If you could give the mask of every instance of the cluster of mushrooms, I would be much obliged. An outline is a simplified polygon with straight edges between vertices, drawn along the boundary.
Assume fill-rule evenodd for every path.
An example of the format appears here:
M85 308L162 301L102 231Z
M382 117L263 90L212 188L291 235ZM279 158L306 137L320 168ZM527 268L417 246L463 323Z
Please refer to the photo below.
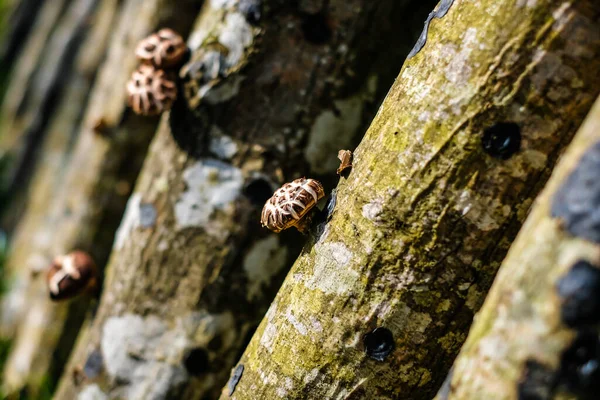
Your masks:
M170 29L162 29L139 42L136 51L136 56L141 62L127 84L128 103L135 113L146 116L157 115L171 108L177 96L177 88L173 73L182 63L188 50L181 36ZM281 186L264 205L261 215L261 225L277 233L294 226L304 234L310 224L312 211L317 203L325 194L322 184L314 179L300 178ZM56 258L48 269L46 279L51 299L56 301L68 299L95 288L97 283L98 272L92 257L83 251L76 250ZM338 157L341 162L338 174L351 167L352 153L348 150L339 150Z
M187 47L182 37L171 29L164 28L144 39L138 44L135 52L137 57L140 61L140 65L133 73L127 84L128 104L136 114L147 116L157 115L170 109L177 96L177 88L175 78L175 71L182 63L188 51Z

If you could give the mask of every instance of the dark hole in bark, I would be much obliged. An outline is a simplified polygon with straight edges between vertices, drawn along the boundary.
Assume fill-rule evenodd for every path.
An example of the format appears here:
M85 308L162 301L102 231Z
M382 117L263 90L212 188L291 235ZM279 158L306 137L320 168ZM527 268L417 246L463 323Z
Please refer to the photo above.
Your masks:
M528 359L525 364L521 378L518 383L518 400L536 400L551 399L555 383L554 379L555 374L553 370L535 360Z
M185 356L183 362L186 369L190 374L194 376L198 376L205 372L207 372L209 368L209 359L207 351L203 348L200 347L189 350Z
M262 207L269 198L273 195L274 191L269 182L263 178L259 178L253 180L246 185L244 189L244 193L248 198L254 205Z
M363 339L365 350L368 356L378 361L382 361L394 350L395 346L393 335L389 329L380 327L366 334Z
M247 21L251 24L257 24L261 17L261 4L260 0L240 0L238 7L239 11L245 16Z
M575 263L568 273L559 280L557 284L557 291L562 300L561 309L561 319L568 327L579 327L596 324L600 321L600 269L593 266L587 261L582 260Z
M600 343L597 333L584 331L579 333L577 337L571 345L562 355L559 373L559 377L560 389L565 389L583 399L591 399L596 397L600 390Z
M521 134L519 126L515 123L511 122L499 122L485 130L482 139L482 146L487 153L493 157L503 159L505 160L509 158L519 150L521 145Z
M326 14L322 12L315 14L305 14L303 18L301 27L305 38L308 42L318 45L326 44L332 38L332 32Z

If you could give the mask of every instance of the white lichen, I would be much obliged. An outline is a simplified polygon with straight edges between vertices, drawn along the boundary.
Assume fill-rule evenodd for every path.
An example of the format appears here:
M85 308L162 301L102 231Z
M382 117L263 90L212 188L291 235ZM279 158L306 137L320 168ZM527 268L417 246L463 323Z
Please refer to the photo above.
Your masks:
M228 136L223 134L222 131L215 126L211 130L209 150L220 159L227 160L231 159L238 151L238 147L236 143Z
M119 227L115 235L114 248L116 250L121 250L133 230L140 226L141 196L139 193L135 193L130 196L127 205L126 210Z
M218 38L219 42L228 48L227 63L231 66L236 65L241 59L246 48L252 44L253 38L252 28L241 13L237 12L231 12L226 15L225 20L225 24Z
M286 311L285 316L286 320L293 326L300 335L305 336L307 335L308 331L305 325L299 321L293 313L291 307L287 307L289 308Z
M243 262L243 266L248 282L247 296L250 300L260 295L260 291L262 286L269 283L273 277L285 266L285 262L287 258L287 248L280 246L278 237L275 235L271 235L266 238L256 242L246 255Z
M181 359L188 342L184 330L179 327L170 329L166 323L156 316L143 317L133 314L126 314L122 316L107 318L102 330L101 347L106 372L113 379L125 383L118 389L122 397L134 400L153 398L164 398L171 389L177 386L187 379L187 373L181 363Z
M383 200L379 198L376 198L362 207L362 216L374 222L378 222L381 214L383 210Z
M108 396L103 392L97 384L91 384L82 389L78 395L76 400L107 400Z
M319 290L327 294L336 294L340 295L348 293L354 285L359 280L359 273L353 269L352 260L353 254L342 242L333 242L315 245L315 253L314 270L312 276L305 280L304 284L309 288Z
M183 173L183 178L187 186L186 190L181 194L174 211L178 228L196 227L206 225L215 210L224 210L236 200L241 192L243 184L242 172L237 168L216 159L204 159L188 167Z

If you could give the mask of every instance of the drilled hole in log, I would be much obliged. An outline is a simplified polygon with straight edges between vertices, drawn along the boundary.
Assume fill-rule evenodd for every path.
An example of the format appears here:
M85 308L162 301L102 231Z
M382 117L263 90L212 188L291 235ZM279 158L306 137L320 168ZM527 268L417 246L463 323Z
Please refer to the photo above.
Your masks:
M303 18L301 27L305 38L308 42L319 45L322 45L328 42L332 38L332 33L327 16L323 13L318 13L316 14L306 14Z
M586 261L577 261L569 271L569 272L558 281L557 288L558 293L562 300L561 309L561 319L567 326L574 327L578 327L600 323L600 270Z
M274 191L272 187L268 181L262 178L257 178L248 183L244 189L244 193L253 204L262 207L268 199L272 196Z
M366 334L363 341L367 355L372 358L378 361L383 361L394 349L395 345L392 332L386 328L380 328L373 329L373 331Z
M205 372L209 370L209 359L207 351L201 347L189 350L185 356L183 362L185 367L189 374L194 376L198 376Z
M499 122L485 130L482 139L482 146L487 153L493 157L503 159L505 160L509 158L519 150L521 145L521 134L519 126L515 123L511 122Z
M566 349L561 358L560 370L558 378L560 389L566 390L582 398L586 399L597 398L596 396L600 390L600 343L597 333L591 331L589 332L580 332L577 337L568 349Z

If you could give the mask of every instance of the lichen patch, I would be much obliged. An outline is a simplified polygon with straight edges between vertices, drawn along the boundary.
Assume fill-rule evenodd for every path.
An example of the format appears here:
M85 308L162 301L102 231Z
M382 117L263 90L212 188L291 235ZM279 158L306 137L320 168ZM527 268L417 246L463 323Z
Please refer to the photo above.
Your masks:
M197 162L187 168L182 174L187 187L175 205L175 216L178 228L196 227L206 225L215 210L224 210L240 196L243 184L242 172L237 168L215 159L207 159Z
M108 318L104 324L102 331L101 350L107 372L111 378L125 383L119 387L119 394L126 398L161 398L172 389L187 379L187 373L184 367L178 362L184 351L187 342L184 331L179 328L170 329L165 322L155 316L144 317L133 314L126 314L122 316Z
M315 258L313 275L308 279L305 280L305 286L314 289L319 290L327 294L336 294L341 295L349 292L353 286L359 279L359 273L353 269L352 264L353 253L341 242L334 242L320 244L315 246Z
M246 255L243 262L243 267L248 279L248 284L247 295L250 300L260 295L260 289L264 284L268 284L273 277L284 267L287 257L287 248L280 246L278 237L275 235L271 235L266 238L256 242Z
M127 239L135 228L140 227L141 207L141 195L138 193L134 193L129 198L124 216L115 236L114 248L118 250L122 249Z

